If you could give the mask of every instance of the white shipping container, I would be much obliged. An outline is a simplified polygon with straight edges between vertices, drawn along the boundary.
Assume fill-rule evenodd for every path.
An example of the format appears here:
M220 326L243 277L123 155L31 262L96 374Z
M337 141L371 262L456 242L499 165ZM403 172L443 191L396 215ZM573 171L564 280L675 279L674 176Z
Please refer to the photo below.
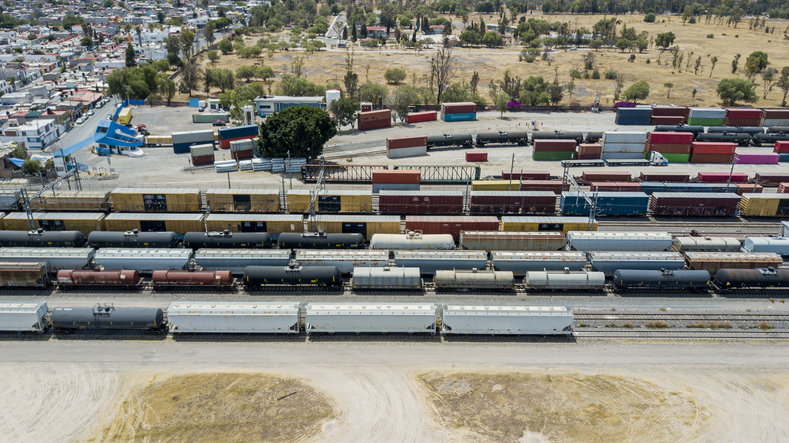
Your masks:
M587 252L592 251L635 251L644 252L669 250L672 246L673 242L673 238L668 232L656 232L642 233L620 232L582 231L569 231L566 235L567 242L571 250Z
M244 140L235 140L229 142L231 152L239 152L244 151L253 150L255 144L253 139L246 139Z
M214 151L214 146L211 144L203 144L199 145L191 145L190 150L192 157L198 157L210 155L213 155Z
M172 144L193 143L205 142L214 143L214 129L209 129L207 130L190 131L180 132L176 132L172 133Z
M741 250L748 253L774 253L785 256L789 256L789 238L783 237L745 237Z
M307 303L305 317L307 333L423 333L434 334L436 327L436 305L428 303L406 304L396 304L385 302L373 301L367 304L333 303Z
M299 302L267 302L263 303L235 302L209 302L172 302L167 309L168 322L173 333L244 333L267 334L299 334Z
M605 145L607 143L645 143L647 138L647 132L629 131L607 131L603 133L601 142Z
M102 248L97 251L94 258L97 264L108 270L126 269L127 270L136 270L142 273L146 273L156 270L176 270L185 269L189 261L193 256L193 251L189 249L162 249Z
M512 335L567 335L572 333L573 319L573 313L569 308L563 307L502 306L462 305L446 305L443 310L443 328L442 332L448 335L481 334Z
M417 146L419 147L414 147L391 149L387 149L387 157L391 159L398 158L412 157L419 156L423 156L427 155L427 150L426 146Z
M789 126L789 119L763 119L762 126L766 127L785 126Z
M46 302L0 302L0 331L21 332L43 332L48 326L46 319L48 308Z
M602 154L609 153L617 152L630 153L636 153L643 154L645 147L645 143L620 143L604 143L602 146Z
M726 110L721 108L704 108L690 107L688 117L691 118L707 118L724 119L726 116Z
M370 250L366 251L362 250L335 250L331 251L321 250L296 250L296 261L303 266L335 266L344 274L351 274L355 267L369 267L381 268L386 267L389 259L389 251L379 250Z

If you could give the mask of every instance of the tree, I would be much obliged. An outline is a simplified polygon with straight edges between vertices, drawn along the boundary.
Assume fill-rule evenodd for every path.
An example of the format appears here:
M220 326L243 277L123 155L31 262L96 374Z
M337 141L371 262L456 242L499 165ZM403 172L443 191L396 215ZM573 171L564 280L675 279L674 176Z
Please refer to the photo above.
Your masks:
M549 100L552 105L558 105L561 101L563 97L563 86L555 83L548 87L548 94Z
M786 102L787 94L789 94L789 66L782 69L779 77L776 84L783 92L782 102L781 106L786 106Z
M360 100L364 102L370 102L374 104L383 104L388 94L388 89L382 84L371 82L366 82L360 86Z
M164 24L165 15L162 11L158 11L157 14L157 20L160 24Z
M583 57L584 65L584 69L587 70L593 70L594 68L594 62L596 58L596 55L592 52L586 52Z
M624 38L620 38L616 43L616 47L620 49L622 53L623 52L632 46L632 42L629 40Z
M731 65L731 73L734 74L737 72L739 61L741 57L741 54L736 54L733 59Z
M456 74L456 69L455 62L452 56L452 49L443 47L438 49L435 55L431 57L430 68L431 88L435 86L436 92L436 99L437 103L441 103L441 96Z
M718 61L718 57L717 56L713 56L710 60L712 66L711 67L709 78L711 78L713 70L714 70L715 66Z
M212 45L215 40L214 31L215 33L216 26L214 22L214 21L209 20L204 30L204 37L206 41L207 41L209 45Z
M716 90L717 94L723 101L724 105L734 106L739 101L750 103L756 102L758 99L753 83L749 80L737 78L730 78L721 80Z
M656 18L656 15L653 13L649 13L645 15L645 17L643 21L649 23L654 23Z
M210 72L211 82L212 85L218 87L222 94L229 90L233 89L235 82L235 78L233 72L228 69L221 68L207 71Z
M207 56L212 67L215 66L216 62L220 59L220 57L216 50L211 50L207 52Z
M690 5L686 5L683 11L683 13L681 17L683 22L683 27L685 24L691 16L692 14L692 8Z
M136 62L134 58L135 56L135 52L133 47L131 43L128 43L127 46L125 54L125 66L128 67L132 67L136 66Z
M768 60L768 56L765 52L761 51L754 51L747 57L745 65L745 69L748 79L751 80L759 73L766 68L769 63Z
M664 87L666 87L667 91L667 99L670 98L670 92L674 85L670 82L666 82L665 84L664 82Z
M261 55L262 52L261 48L255 45L256 46L250 46L241 48L236 51L237 55L241 58L253 58Z
M403 81L408 76L405 70L401 68L390 68L385 71L384 76L387 82L387 83L396 85Z
M697 75L699 70L701 67L702 63L701 56L698 56L694 64L694 75Z
M317 108L304 106L297 106L287 108L274 114L261 123L257 146L257 151L262 158L283 158L290 152L290 157L306 157L308 164L323 153L324 144L335 135L337 131L327 112Z
M164 74L159 74L159 94L167 101L167 106L171 105L172 98L175 96L176 90L176 86L174 81Z
M488 31L483 35L481 39L481 43L488 47L493 47L502 46L503 42L503 38L498 32L492 31Z
M495 99L495 104L496 108L500 113L500 117L503 118L503 113L507 111L508 102L512 99L508 95L502 92L497 95Z
M189 94L190 98L192 94L192 90L196 88L200 81L202 76L202 70L199 66L195 60L188 60L184 64L182 68L181 75L182 81L186 89L188 89Z
M589 47L594 50L597 51L603 46L604 42L602 39L594 39L589 43Z
M195 36L194 32L187 29L182 29L180 36L180 48L181 52L187 60L191 59L194 53L194 48Z
M23 162L21 167L22 171L23 171L29 174L37 174L40 170L40 162L37 160L28 159Z
M419 104L421 100L419 90L420 89L412 85L403 85L395 90L385 98L385 104L401 122L405 122L411 106Z
M353 130L356 122L356 113L360 107L360 102L356 99L348 97L344 97L333 101L329 106L329 111L334 115L337 126L340 127L350 125Z
M93 45L93 39L89 36L85 36L80 39L80 45L87 47L89 50Z
M624 93L624 98L635 103L639 100L645 100L649 96L650 90L649 83L645 81L639 81L630 86Z
M69 31L71 34L71 28L76 25L80 25L84 23L84 19L80 16L71 13L67 13L64 17L61 23L64 29Z
M245 66L241 66L237 69L235 74L237 78L241 78L246 80L247 82L256 76L257 73L256 66L247 65Z
M566 83L564 86L565 90L568 92L569 96L569 100L572 101L572 97L574 92L575 84L573 81Z
M776 70L772 68L767 68L762 72L763 88L763 98L766 99L768 94L772 89L772 85L775 79Z
M354 53L352 49L351 51L346 53L346 73L343 79L343 81L346 91L350 98L357 98L358 74L355 73L353 69L353 55Z
M479 83L480 77L478 72L474 71L471 78L470 85L470 90L473 94L477 92L477 87Z
M218 47L218 48L225 56L233 51L233 46L231 41L227 39L223 39L219 42Z

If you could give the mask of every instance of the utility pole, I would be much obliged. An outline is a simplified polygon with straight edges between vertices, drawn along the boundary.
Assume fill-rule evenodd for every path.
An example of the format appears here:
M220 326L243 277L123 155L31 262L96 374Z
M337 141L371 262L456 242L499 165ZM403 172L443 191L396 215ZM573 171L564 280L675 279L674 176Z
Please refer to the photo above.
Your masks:
M510 177L508 186L508 190L511 191L512 178L514 167L515 154L513 152L512 157L511 164Z
M231 189L231 185L230 174L231 173L227 172L228 185L228 189Z
M288 170L289 180L289 189L292 189L292 168L290 167L291 161L290 152L289 150L287 151L288 161L286 165L286 169Z
M729 190L729 186L730 186L733 173L734 167L737 162L738 158L736 154L733 156L733 160L731 166L730 173L728 178L726 187L724 192L728 192Z

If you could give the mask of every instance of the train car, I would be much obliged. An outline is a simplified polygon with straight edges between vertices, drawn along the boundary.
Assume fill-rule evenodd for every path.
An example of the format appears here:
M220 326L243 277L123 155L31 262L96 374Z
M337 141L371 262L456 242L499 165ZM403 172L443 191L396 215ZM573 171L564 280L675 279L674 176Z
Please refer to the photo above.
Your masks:
M193 286L217 287L222 288L233 288L234 279L230 270L198 271L164 270L158 270L153 272L151 281L154 288L163 288Z
M105 232L97 231L91 232L88 236L88 242L91 247L96 248L174 248L178 246L178 235L174 232L144 232L134 229L134 230L123 232Z
M191 249L138 249L130 248L126 249L118 248L104 248L96 251L94 258L95 262L101 267L105 269L132 269L145 274L149 274L155 270L173 270L185 269L193 257L194 253Z
M480 133L476 134L476 146L483 147L488 144L516 144L522 146L527 145L529 140L528 132L524 131L515 131L513 132L500 131L494 132Z
M584 139L584 136L582 132L572 131L536 131L532 133L532 141L542 139L558 139L560 140L565 139L574 140L578 143L583 143Z
M87 269L91 266L91 262L94 257L95 250L87 248L0 248L0 262L29 262L40 263L45 262L49 264L49 272L56 272L61 269Z
M112 232L124 232L136 230L143 232L174 232L177 234L184 234L187 232L196 232L203 231L205 227L204 219L206 214L200 213L112 213L107 216L105 220L106 228L101 230Z
M680 124L678 125L656 125L654 131L657 132L689 132L694 134L694 138L700 134L704 133L704 126L696 125L688 125Z
M705 270L637 270L619 269L614 272L613 281L616 288L624 290L644 288L653 289L657 288L676 289L707 289L711 280L710 273Z
M570 231L566 236L568 244L571 250L587 252L594 251L636 251L640 252L661 251L669 250L672 246L673 242L673 238L668 232L648 232L642 233L620 232L601 232L579 231Z
M512 191L472 191L469 200L469 211L473 214L553 214L556 212L556 206L557 198L555 193L550 191L520 191L516 189ZM515 183L515 188L519 187L520 181Z
M589 217L557 216L501 216L501 231L560 231L566 233L570 231L580 231L584 230L597 231L598 227L598 222L593 219L590 227Z
M104 212L32 212L33 227L35 230L40 229L47 231L81 231L85 237L92 231L104 231L106 224ZM30 222L26 212L12 212L3 217L3 229L10 230L26 231L30 230Z
M460 236L460 249L467 250L504 251L555 251L563 249L565 245L565 234L561 232L527 232L505 231L461 231Z
M33 287L46 288L51 284L50 275L50 268L48 262L0 262L0 287L24 287L28 288Z
M733 237L699 237L681 236L679 237L674 237L673 244L673 249L681 253L690 252L739 252L741 247L740 241Z
M154 308L116 308L111 305L98 305L92 308L63 307L55 308L51 311L52 325L56 332L69 332L77 330L133 330L157 333L162 333L167 330L167 326L162 309Z
M370 241L370 249L403 250L450 250L455 248L455 241L451 234L430 234L424 235L419 232L410 231L405 234L374 234Z
M332 288L339 288L343 285L342 275L339 269L335 266L298 266L293 264L284 267L278 266L248 266L244 269L243 276L243 282L248 287L257 287L269 285L305 285L318 286Z
M607 276L613 276L616 270L622 269L639 270L659 270L663 269L674 270L678 270L683 268L685 264L685 259L682 254L675 252L589 252L589 260L593 268L597 271L602 272Z
M225 334L299 334L299 318L300 302L283 302L273 301L264 303L236 302L204 302L178 301L170 304L167 309L167 314L170 331L175 334L198 333Z
M726 290L738 288L784 288L789 287L789 270L785 269L778 269L771 267L766 268L746 269L720 269L715 274L715 285L721 290Z
M46 302L0 302L0 331L23 333L29 332L42 333L48 329L50 325L48 314L48 307Z
M713 126L707 128L706 133L710 134L717 133L746 133L752 135L762 133L760 134L765 134L765 128L760 126Z
M524 281L528 290L601 290L605 285L605 276L603 272L573 271L567 269L559 271L527 271Z
M400 234L402 231L402 223L400 216L384 215L317 215L314 217L310 216L307 221L307 226L311 232L321 232L343 234L347 234L356 233L361 234L366 241L370 241L373 235L380 234Z
M300 249L295 251L295 258L296 262L303 266L335 266L345 275L353 273L356 267L369 267L382 268L387 266L389 259L389 251L379 250L333 251L328 252L324 250L302 250Z
M441 134L443 135L427 136L427 149L429 150L436 147L454 147L471 148L474 142L471 134Z
M200 189L158 188L118 188L110 192L114 211L119 212L165 212L169 213L190 212L199 212L202 208L202 195Z
M705 142L726 142L735 143L741 146L749 146L752 137L751 134L743 132L726 132L724 133L706 133L698 134L695 138L696 141ZM761 135L768 135L766 134L758 134L754 137Z
M511 271L477 270L479 269L465 270L454 270L437 270L434 279L434 283L436 290L460 289L475 290L511 290L515 288L514 275Z
M720 252L688 252L684 254L690 268L696 270L707 270L711 275L724 268L729 269L752 269L774 267L778 267L783 263L780 255L773 253ZM622 266L621 269L632 269L628 266Z
M572 335L573 319L572 309L565 307L509 306L467 305L453 305L447 304L443 310L442 332L448 335Z
M280 249L344 249L359 248L363 247L365 240L364 236L359 233L338 234L334 233L316 232L318 233L283 233L279 235L277 242Z
M479 269L483 269L487 268L488 256L486 251L409 251L395 250L394 255L395 265L399 266L419 268L423 275L433 275L439 270L466 269L464 270Z
M92 270L61 270L57 272L56 279L60 287L64 288L68 288L80 286L112 286L129 288L138 286L143 282L137 270L121 270L106 270L102 271Z
M372 213L372 190L343 190L335 189L331 190L325 189L318 192L318 194L314 199L315 211L321 213ZM305 189L290 189L286 195L288 213L293 214L301 213L303 214L310 213L310 209L313 190Z
M308 303L306 307L305 322L305 329L308 334L325 333L382 333L435 334L437 321L436 305L429 303L403 304L381 303L353 304L349 303Z
M742 195L739 209L742 216L761 217L789 217L789 194L779 193L746 193Z
M587 258L585 253L574 251L544 252L539 252L493 251L491 255L494 270L505 271L511 271L517 276L525 276L527 272L532 271L557 270L563 270L566 268L572 271L579 271L585 267L587 263Z
M265 232L240 232L234 233L229 230L225 230L220 232L188 232L184 235L183 242L184 246L191 249L212 248L245 248L249 249L260 248L269 248L272 242L269 234Z
M584 141L587 143L593 144L598 143L602 140L603 134L604 133L600 131L597 131L593 132L587 132Z
M268 233L273 236L283 233L299 233L303 231L303 216L299 214L269 214L247 213L210 213L205 218L205 226L191 231L197 232L212 231L223 231L228 230L234 233Z
M789 133L768 133L764 134L758 133L754 134L751 140L755 146L770 145L774 145L778 141L789 141Z
M42 229L32 231L0 231L0 247L81 247L85 244L84 234L80 231L46 231Z
M353 276L351 280L351 287L355 290L379 290L383 289L388 290L421 290L423 286L423 281L421 277L419 268L411 267L385 267L381 268L365 267L356 267L353 271Z
M247 266L287 266L289 262L291 254L291 250L263 250L213 249L200 249L195 251L194 260L196 265L206 270L228 270L237 275L243 274L244 270Z
M753 237L749 236L744 239L742 246L742 252L757 253L757 252L774 253L784 256L789 256L789 238L783 237Z

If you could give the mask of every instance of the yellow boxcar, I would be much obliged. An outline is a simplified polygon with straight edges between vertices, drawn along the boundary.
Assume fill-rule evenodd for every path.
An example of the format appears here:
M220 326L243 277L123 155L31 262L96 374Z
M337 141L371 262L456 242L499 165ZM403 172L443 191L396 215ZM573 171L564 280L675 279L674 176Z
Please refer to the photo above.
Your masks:
M187 232L205 232L204 218L204 214L200 213L190 214L152 213L114 213L107 216L105 220L106 231L120 232L124 232L137 229L143 232L160 232L171 231L179 234L183 234Z
M241 212L264 213L274 213L279 212L280 206L280 195L278 189L210 189L206 191L206 198L207 204L211 212Z
M739 208L741 215L745 216L760 217L789 217L789 194L784 194L770 193L766 194L762 193L747 193L742 195Z
M501 231L561 231L565 233L569 231L587 231L589 224L589 219L585 217L561 216L503 216L501 219ZM593 231L598 230L598 223L595 219L593 223Z
M131 109L130 107L125 107L125 108L121 110L118 116L118 123L122 124L126 124L130 122L132 118L132 114Z
M32 210L45 211L105 211L109 210L109 202L110 192L106 191L70 191L59 191L53 196L51 192L47 192L36 198L30 200L30 205Z
M175 213L186 212L198 212L202 210L202 195L200 189L156 188L116 188L111 194L113 210L131 212L171 212Z
M86 236L94 231L101 231L105 230L105 214L94 212L33 212L33 218L36 229L40 228L50 231L80 231ZM7 215L2 219L3 223L3 229L8 230L21 230L28 231L30 228L26 213L22 212L14 212Z
M206 216L205 222L206 228L210 231L218 231L229 230L233 232L267 232L272 234L276 234L284 232L295 232L299 233L303 232L303 216L299 214L290 215L288 214L211 214Z
M359 190L322 190L316 199L316 212L325 213L368 213L372 212L372 192ZM310 201L310 190L291 190L287 192L288 213L309 213Z
M398 234L402 233L402 224L399 216L331 215L316 215L315 219L307 219L307 231L313 232L318 231L322 231L328 233L361 233L368 242L373 234Z

